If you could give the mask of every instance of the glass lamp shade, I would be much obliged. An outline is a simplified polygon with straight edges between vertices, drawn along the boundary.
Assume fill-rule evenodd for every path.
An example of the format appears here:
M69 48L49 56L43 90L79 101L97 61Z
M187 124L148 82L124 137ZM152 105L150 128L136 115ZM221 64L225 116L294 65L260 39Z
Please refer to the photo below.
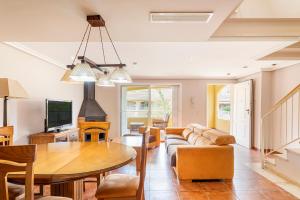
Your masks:
M115 85L109 78L107 75L103 75L105 76L100 77L97 82L97 84L96 82L97 86L108 87L114 87Z
M93 82L97 81L96 80L96 76L89 64L85 63L78 63L73 69L70 75L70 78L75 81Z
M80 84L80 82L76 81L74 81L74 80L70 78L70 75L72 71L71 69L67 69L60 80L62 82L72 84Z
M114 70L111 75L110 78L111 81L117 83L131 83L132 81L132 80L130 76L124 68L118 68Z

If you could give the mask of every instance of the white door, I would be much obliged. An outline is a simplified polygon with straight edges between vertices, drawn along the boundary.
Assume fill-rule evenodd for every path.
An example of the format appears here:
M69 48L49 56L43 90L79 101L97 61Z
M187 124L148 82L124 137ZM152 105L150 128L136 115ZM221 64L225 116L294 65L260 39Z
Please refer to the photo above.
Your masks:
M233 135L235 136L237 144L241 145L248 148L251 148L251 144L252 120L252 86L252 80L247 80L249 81L242 82L234 85L234 99L233 106L234 104L233 113Z

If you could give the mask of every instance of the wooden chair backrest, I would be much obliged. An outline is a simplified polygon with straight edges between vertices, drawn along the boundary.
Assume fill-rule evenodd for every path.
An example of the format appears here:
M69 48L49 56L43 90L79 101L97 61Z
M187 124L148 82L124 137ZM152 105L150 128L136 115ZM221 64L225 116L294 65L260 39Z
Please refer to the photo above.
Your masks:
M138 128L140 129L138 130L140 134L143 134L147 131L148 127L146 126L142 126Z
M0 146L0 200L9 200L7 184L7 173L14 172L25 172L25 200L34 200L34 194L33 190L34 182L33 163L36 157L36 145L24 145L20 146Z
M141 156L140 173L140 178L139 185L137 193L137 198L138 200L142 200L143 199L143 195L144 189L143 191L144 185L144 184L146 173L147 155L147 149L149 138L149 133L147 130L145 133L144 131L142 138L143 136L142 143Z
M84 135L87 133L95 133L104 132L105 136L105 141L108 142L108 138L110 126L110 122L81 122L83 121L79 122L80 136L80 141L84 141ZM97 138L95 139L94 140L98 141L98 134L97 136L96 134ZM91 140L93 141L93 139Z
M5 127L0 127L0 146L13 145L13 134L14 130L13 126L7 126Z

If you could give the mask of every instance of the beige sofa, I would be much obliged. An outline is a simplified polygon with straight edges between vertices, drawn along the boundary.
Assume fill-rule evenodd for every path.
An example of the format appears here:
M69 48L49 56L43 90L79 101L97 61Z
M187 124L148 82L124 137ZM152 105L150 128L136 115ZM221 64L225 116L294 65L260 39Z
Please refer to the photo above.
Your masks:
M234 150L232 145L229 144L235 144L235 139L232 135L213 129L207 128L198 124L191 124L184 128L166 128L166 138L165 143L167 152L171 162L171 166L174 168L179 180L195 180L218 179L232 179L234 174Z

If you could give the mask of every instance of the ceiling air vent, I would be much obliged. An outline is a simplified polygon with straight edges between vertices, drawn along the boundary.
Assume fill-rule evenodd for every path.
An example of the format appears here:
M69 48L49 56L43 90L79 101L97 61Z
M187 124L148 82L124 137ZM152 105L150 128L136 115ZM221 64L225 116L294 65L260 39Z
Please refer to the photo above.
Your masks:
M213 16L213 12L151 12L150 15L150 21L153 23L198 23L208 23L212 16Z

